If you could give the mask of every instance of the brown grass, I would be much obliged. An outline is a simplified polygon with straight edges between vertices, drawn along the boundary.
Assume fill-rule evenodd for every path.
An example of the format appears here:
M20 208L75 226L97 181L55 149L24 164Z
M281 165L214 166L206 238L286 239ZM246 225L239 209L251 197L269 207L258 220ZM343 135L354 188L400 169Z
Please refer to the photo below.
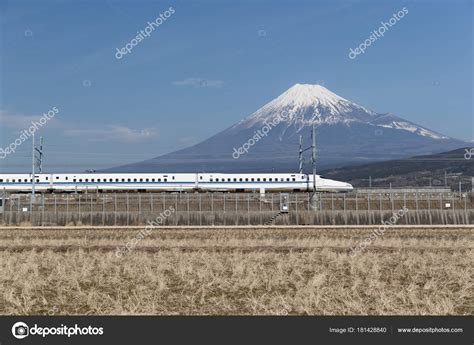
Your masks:
M121 314L203 314L222 315L249 314L392 315L398 314L465 315L474 313L473 227L425 228L392 227L363 253L351 258L348 248L368 236L372 230L360 227L332 228L290 228L258 228L156 229L129 253L120 258L115 255L115 246L123 246L140 229L0 229L0 314L85 314L98 315Z

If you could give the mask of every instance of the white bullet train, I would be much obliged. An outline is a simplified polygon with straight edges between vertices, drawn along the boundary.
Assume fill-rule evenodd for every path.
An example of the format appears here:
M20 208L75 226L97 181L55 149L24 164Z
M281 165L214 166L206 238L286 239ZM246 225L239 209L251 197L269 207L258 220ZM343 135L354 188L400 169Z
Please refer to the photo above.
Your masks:
M266 191L313 191L313 176L308 174L286 173L171 173L164 174L156 173L74 173L55 174L51 173L40 173L35 175L35 192L74 192L95 191L99 192L116 191L164 191L168 192L187 191L195 191L206 192L210 191L231 192L260 191L262 193ZM31 192L32 186L32 174L0 174L0 191L17 192ZM352 185L348 183L327 179L317 175L316 180L316 190L323 192L348 192L353 190Z

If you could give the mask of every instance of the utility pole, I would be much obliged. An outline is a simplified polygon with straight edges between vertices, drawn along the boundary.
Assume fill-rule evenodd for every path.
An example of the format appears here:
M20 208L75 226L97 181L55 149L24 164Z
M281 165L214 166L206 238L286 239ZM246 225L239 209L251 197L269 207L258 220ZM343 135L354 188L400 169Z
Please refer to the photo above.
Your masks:
M318 208L317 191L316 176L316 128L314 123L312 126L312 146L311 144L312 152L311 161L312 165L313 175L313 194L311 200L312 201L311 206L312 209L317 210Z
M303 172L303 147L302 149L303 141L303 137L304 136L300 135L299 140L299 173L302 174Z
M311 160L313 175L312 188L312 192L310 206L313 209L317 211L318 207L316 188L317 188L316 177L316 127L314 123L312 126L311 138L312 140L312 146L303 149L303 138L300 134L299 143L299 170L300 174L303 174L303 166L304 160L303 153L310 149L312 150ZM309 180L309 175L308 178Z
M36 163L38 167L38 173L42 173L42 168L43 150L43 137L40 137L40 142L39 147L35 147L35 152L37 152L36 161Z
M311 158L313 170L313 190L315 194L316 192L316 129L314 124L313 123L312 130L312 158Z
M31 205L34 201L35 195L35 163L36 165L35 158L35 135L33 131L32 138L32 173L31 178L32 176L32 182L31 201Z
M302 148L303 144L303 139L302 135L300 135L299 154L299 170L300 174L303 174L303 168L304 160L303 153L309 150L314 148L314 150L313 154L311 158L311 161L314 166L314 172L315 170L315 165L316 161L315 159L316 155L315 150L315 138L313 141L312 145L304 149ZM315 137L315 128L313 124L313 128L312 137L316 138ZM314 164L313 161L313 157L314 159Z
M38 167L38 173L42 173L42 169L43 147L43 137L40 137L40 142L39 147L36 146L35 141L35 135L33 132L32 137L32 171L31 175L32 179L31 203L33 203L35 198L35 186L36 182L35 175L35 169L37 165Z

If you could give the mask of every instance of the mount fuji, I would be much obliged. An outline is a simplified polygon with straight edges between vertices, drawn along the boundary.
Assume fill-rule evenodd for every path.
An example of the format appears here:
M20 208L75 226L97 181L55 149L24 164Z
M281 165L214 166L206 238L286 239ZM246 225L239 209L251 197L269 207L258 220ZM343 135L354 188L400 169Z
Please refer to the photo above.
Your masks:
M402 158L418 155L435 153L463 147L466 143L421 126L390 113L377 113L337 95L321 85L303 84L296 84L246 118L221 132L193 146L148 160L106 170L117 172L195 172L207 171L222 172L269 172L298 171L298 159L299 136L302 135L305 148L310 145L311 125L316 124L318 154L317 158L318 168L328 168L346 165ZM240 149L247 142L247 153Z

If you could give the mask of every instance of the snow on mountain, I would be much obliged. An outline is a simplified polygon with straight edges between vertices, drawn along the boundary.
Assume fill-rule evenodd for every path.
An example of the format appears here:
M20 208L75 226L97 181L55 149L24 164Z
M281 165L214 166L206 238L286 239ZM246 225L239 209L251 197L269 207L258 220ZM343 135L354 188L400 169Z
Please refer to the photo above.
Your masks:
M421 126L409 121L403 119L392 114L380 114L376 119L370 122L370 124L386 128L398 129L407 131L421 136L439 140L440 139L450 139L449 137Z
M295 84L285 92L262 107L255 112L232 127L233 129L245 128L249 128L259 125L264 125L265 121L270 121L276 117L280 117L282 121L287 127L295 126L298 132L306 126L314 124L342 124L349 125L354 122L368 124L381 127L403 130L422 136L429 137L436 139L448 139L448 137L430 130L398 117L388 114L380 114L366 108L339 96L321 85L305 84Z

